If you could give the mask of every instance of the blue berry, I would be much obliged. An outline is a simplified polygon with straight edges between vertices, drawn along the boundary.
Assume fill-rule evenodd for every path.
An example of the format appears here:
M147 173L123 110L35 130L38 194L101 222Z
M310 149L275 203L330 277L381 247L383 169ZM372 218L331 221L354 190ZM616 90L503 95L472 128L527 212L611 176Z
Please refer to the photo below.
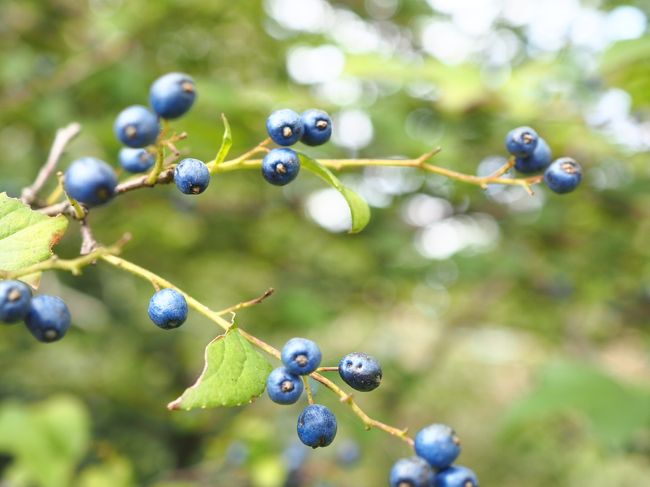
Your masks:
M172 329L181 326L186 320L188 313L188 306L185 297L177 291L169 288L165 288L155 293L151 298L148 309L148 313L151 320L159 327L165 329Z
M30 308L30 303L32 295L31 290L26 284L20 281L12 280L0 281L0 322L9 323L14 323L24 319Z
M509 132L505 140L506 149L513 155L519 157L523 157L530 156L533 152L538 142L539 137L535 130L527 126L523 126L514 129Z
M550 148L543 138L539 138L536 147L530 156L519 156L515 158L515 168L522 173L534 173L545 169L551 162L552 157Z
M332 132L332 122L330 116L324 111L315 109L311 109L302 113L301 117L303 126L303 134L300 141L309 146L316 146L324 144L330 139Z
M150 89L150 102L153 109L159 116L165 119L174 119L183 115L190 109L196 98L196 87L193 79L188 75L181 73L169 73L157 79L152 85Z
M355 390L367 392L373 390L379 386L382 378L382 372L381 367L378 361L372 357L366 354L358 352L353 352L342 358L338 365L339 374L344 381Z
M62 338L66 333L70 326L71 320L69 309L62 299L58 297L47 295L40 295L32 298L29 311L25 318L26 326L37 340L47 343L56 341Z
M582 177L582 169L579 163L571 158L565 157L556 160L549 166L544 175L544 180L547 186L553 191L560 194L571 192L580 184Z
M291 472L299 471L307 459L310 450L301 443L297 441L293 441L284 449L283 454L284 461L288 470Z
M141 148L153 144L156 140L160 131L160 125L157 116L145 107L140 105L134 105L123 110L116 119L114 125L114 131L116 136L124 145L134 148Z
M361 450L359 445L356 441L348 439L339 444L336 454L337 459L338 463L345 467L349 467L357 463L361 456Z
M267 119L266 124L267 131L272 140L277 144L283 146L289 146L294 144L303 136L303 123L301 118L295 111L288 109L282 109L273 112Z
M119 161L122 168L131 173L139 173L146 172L154 166L156 158L155 155L142 148L133 148L123 147L119 153Z
M433 484L434 474L428 463L424 460L418 457L411 457L398 460L393 466L390 473L390 487L431 487Z
M117 177L112 167L105 162L96 158L89 157L74 160L65 173L64 182L65 190L71 197L89 207L101 205L108 202L114 196L117 183Z
M313 404L306 407L301 413L298 419L297 426L298 437L304 444L313 448L324 447L330 445L334 439L337 431L337 422L335 416L327 407L317 404Z
M282 349L281 356L282 361L288 371L297 375L304 375L309 374L315 370L320 365L322 357L321 351L314 341L303 338L292 338L286 343Z
M439 472L435 475L435 480L434 487L479 487L478 479L475 474L471 469L461 466L451 466Z
M174 178L176 185L181 192L185 194L200 194L208 187L210 180L210 173L208 167L200 160L192 158L185 158L176 167L174 173Z
M300 169L300 161L297 153L291 149L285 148L271 150L264 158L262 162L262 173L264 178L270 183L274 185L281 186L285 185L294 180L297 176Z
M424 428L418 432L415 438L415 451L418 456L426 460L434 469L443 469L451 465L461 452L460 442L454 431L451 427L441 424L433 424Z
M273 370L267 379L266 385L268 394L271 400L279 404L293 404L300 398L304 387L302 379L298 376L289 372L284 367L280 367Z

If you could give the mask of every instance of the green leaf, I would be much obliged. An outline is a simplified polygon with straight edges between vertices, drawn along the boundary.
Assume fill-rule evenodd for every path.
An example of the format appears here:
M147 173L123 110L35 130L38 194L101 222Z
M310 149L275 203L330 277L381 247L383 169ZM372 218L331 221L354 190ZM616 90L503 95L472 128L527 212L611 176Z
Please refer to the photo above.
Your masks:
M318 176L340 192L347 202L350 209L352 224L350 233L357 233L363 230L370 220L370 210L366 201L353 190L343 185L337 177L328 169L317 161L299 152L301 165Z
M223 162L227 156L232 146L232 140L231 129L228 121L225 115L226 114L222 114L222 119L224 123L224 132L221 146L219 150L215 159L215 165Z
M62 215L54 217L49 217L33 210L18 199L10 198L4 193L0 193L0 271L16 271L38 263L52 256L52 247L63 237L69 221ZM29 275L27 280L31 282L38 281L38 275Z
M268 362L240 333L234 326L224 334L219 336L209 343L205 350L205 367L194 385L185 390L181 397L168 404L168 410L190 410L198 408L231 407L248 403L264 392L267 378L273 368Z

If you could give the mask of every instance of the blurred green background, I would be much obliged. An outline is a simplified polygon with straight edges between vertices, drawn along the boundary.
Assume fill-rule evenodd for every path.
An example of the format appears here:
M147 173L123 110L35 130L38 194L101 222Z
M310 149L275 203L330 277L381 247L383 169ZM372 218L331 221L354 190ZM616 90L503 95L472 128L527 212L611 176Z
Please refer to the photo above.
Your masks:
M216 310L255 297L271 286L277 290L271 300L239 314L242 327L279 347L291 336L306 336L319 342L328 366L350 351L364 351L380 358L385 372L381 389L357 398L370 415L413 432L434 421L454 425L464 443L460 463L475 469L483 486L641 486L650 480L650 60L647 1L413 0L185 0L5 0L0 3L0 188L14 194L32 181L49 148L56 128L78 120L84 132L71 146L62 164L87 154L115 163L119 146L112 133L113 118L127 105L146 102L150 82L168 71L185 71L196 78L200 98L191 112L173 126L190 134L182 149L204 161L213 158L223 133L219 114L226 113L233 127L235 155L263 139L265 118L272 109L321 107L334 115L335 143L308 151L316 157L413 157L440 144L439 165L482 175L503 161L505 132L521 123L535 127L558 155L572 155L585 167L584 183L575 194L559 197L540 187L532 198L516 188L481 189L406 170L366 170L344 173L343 180L364 195L373 207L372 222L361 235L346 235L347 213L339 198L307 172L285 189L267 185L256 171L218 176L202 197L184 197L173 186L129 194L90 215L98 240L109 244L128 231L134 235L123 256L166 277ZM45 346L35 342L21 326L0 329L0 486L7 487L369 486L386 484L391 463L409 453L402 442L376 431L365 432L358 420L327 391L317 391L317 400L333 408L340 422L334 445L316 452L295 444L295 422L302 404L281 408L263 397L248 407L172 414L164 408L199 374L205 345L219 330L194 312L183 329L161 333L145 316L151 286L101 263L78 277L48 272L40 291L62 295L72 310L74 328L62 342ZM74 222L58 250L64 257L77 255L80 241ZM340 460L357 447L361 454L355 463Z

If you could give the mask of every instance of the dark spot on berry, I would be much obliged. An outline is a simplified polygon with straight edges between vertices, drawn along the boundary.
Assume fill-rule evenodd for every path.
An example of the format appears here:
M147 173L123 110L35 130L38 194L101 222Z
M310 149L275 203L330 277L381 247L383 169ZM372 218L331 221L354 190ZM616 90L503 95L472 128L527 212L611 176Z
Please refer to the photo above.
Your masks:
M195 91L195 88L193 83L189 81L184 81L181 85L181 87L184 92L191 93Z
M56 340L58 337L58 333L56 330L52 329L48 329L44 331L43 335L46 340L51 342L52 341Z
M413 487L413 484L411 482L405 481L400 481L400 482L397 487Z
M9 301L13 301L12 302L16 301L20 299L21 295L20 291L16 289L13 289L9 292L8 297Z
M292 130L289 126L285 126L284 128L283 126L282 135L286 138L288 138L292 136L293 135L293 131Z
M317 128L321 130L326 130L328 126L328 122L325 120L318 120L315 125L316 125Z
M308 359L304 354L300 354L295 357L295 361L299 366L303 367L307 365L308 363Z
M283 163L278 163L276 166L275 171L280 174L286 174L287 170Z
M294 385L292 381L286 380L282 382L280 386L282 392L290 392L294 390Z
M577 170L575 163L572 161L567 161L562 164L561 167L564 172L568 174L574 174L578 171Z
M199 194L201 191L201 187L197 185L192 185L190 188L191 192L194 194Z
M125 129L125 133L128 138L133 138L137 136L137 132L138 132L136 127L132 125L128 125Z
M535 139L533 135L527 132L523 134L522 135L522 139L525 144L529 144L533 142Z
M106 187L101 187L97 189L96 194L99 199L103 200L107 200L110 196L110 194Z
M363 364L361 363L357 363L356 367L357 369L361 369L363 368Z

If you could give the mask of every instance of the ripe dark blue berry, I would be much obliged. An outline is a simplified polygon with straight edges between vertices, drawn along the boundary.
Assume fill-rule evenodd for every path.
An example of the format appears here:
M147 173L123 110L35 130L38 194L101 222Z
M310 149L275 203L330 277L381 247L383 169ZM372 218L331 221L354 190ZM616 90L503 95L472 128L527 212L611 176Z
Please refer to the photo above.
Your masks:
M268 394L271 400L279 404L294 404L300 397L304 387L301 377L291 373L282 366L273 370L267 379L266 385Z
M580 184L582 177L582 169L579 163L571 158L565 157L556 160L549 166L544 175L544 180L547 186L553 191L560 194L571 192Z
M433 424L424 428L418 432L415 438L415 451L418 456L426 460L434 469L444 469L451 465L461 452L460 442L454 431L451 427L441 424Z
M365 392L373 390L379 386L382 378L382 372L381 367L378 361L372 357L366 354L358 352L354 352L343 357L339 363L338 371L341 377L347 384L356 390Z
M281 356L282 361L288 371L297 375L304 375L309 374L315 370L321 364L322 355L320 350L316 343L308 339L295 337L289 340L282 349Z
M133 148L123 147L119 153L119 161L122 168L131 173L138 173L147 172L155 163L155 155L142 148Z
M101 205L108 202L114 196L117 183L117 177L112 167L103 161L92 157L85 157L76 160L72 163L65 173L64 182L65 190L71 197L89 207Z
M156 140L160 131L160 125L157 116L145 107L140 105L134 105L123 110L116 119L114 125L114 131L116 136L124 145L134 148L141 148L153 144Z
M283 146L289 146L295 144L303 136L303 123L301 118L295 111L288 109L283 109L272 112L267 119L266 124L267 131L272 140L277 144Z
M37 340L47 343L59 340L65 335L70 326L71 320L69 309L62 299L58 297L47 295L40 295L32 298L29 311L25 318L26 326Z
M525 157L532 154L537 144L539 137L535 130L527 126L523 126L511 130L507 135L505 141L506 148L510 154L519 157Z
M430 487L433 485L434 475L432 469L426 461L418 457L411 457L398 460L393 466L390 473L390 487Z
M181 73L169 73L157 79L152 85L150 89L150 102L153 109L160 117L167 119L174 119L183 115L190 109L196 98L196 87L193 79L188 75Z
M176 167L174 173L175 184L182 193L195 195L203 192L208 187L210 180L210 173L208 167L200 160L192 158L185 158Z
M188 306L185 297L177 291L169 288L165 288L155 293L151 298L148 309L148 313L151 320L159 327L165 329L172 329L181 326L186 320L188 313Z
M551 162L552 157L550 148L546 141L542 138L539 138L536 147L530 156L519 156L515 158L515 168L522 173L533 173L544 170Z
M288 184L296 178L300 169L300 161L297 153L291 149L286 148L272 149L264 158L262 162L262 173L264 178L270 183L274 185L281 186Z
M303 134L300 141L309 146L316 146L324 144L330 139L332 132L332 122L330 116L324 111L315 109L311 109L302 113L301 117L303 126Z
M25 318L30 308L30 303L32 295L31 290L26 284L20 281L12 280L0 281L0 322L9 323L14 323Z
M434 487L479 487L478 479L475 474L471 469L461 466L451 466L439 472L435 475L435 480Z
M334 439L337 431L337 422L335 416L327 407L317 404L313 404L306 407L301 413L298 419L297 426L298 437L304 444L313 448L324 447L330 445Z

